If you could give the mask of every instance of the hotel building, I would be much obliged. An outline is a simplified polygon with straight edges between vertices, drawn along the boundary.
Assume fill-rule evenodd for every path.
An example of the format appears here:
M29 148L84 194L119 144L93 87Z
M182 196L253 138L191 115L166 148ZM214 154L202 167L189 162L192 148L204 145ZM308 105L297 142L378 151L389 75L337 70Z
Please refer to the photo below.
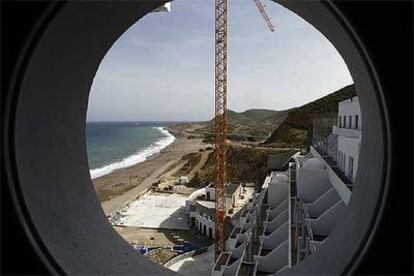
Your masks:
M279 170L270 172L266 178L260 190L256 190L253 197L240 211L240 215L232 220L232 228L227 241L227 251L222 253L216 261L210 275L265 275L282 273L318 251L327 242L336 223L342 216L350 200L357 170L360 149L361 131L361 118L358 97L339 102L337 115L324 118L320 116L314 120L314 124L322 127L318 130L313 132L312 144L306 154L298 152L292 156L288 166Z

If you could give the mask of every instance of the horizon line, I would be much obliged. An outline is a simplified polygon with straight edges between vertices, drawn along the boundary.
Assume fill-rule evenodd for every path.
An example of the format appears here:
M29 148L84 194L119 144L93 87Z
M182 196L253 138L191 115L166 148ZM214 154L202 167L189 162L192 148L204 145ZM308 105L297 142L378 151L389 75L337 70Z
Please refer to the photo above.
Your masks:
M288 108L279 110L267 108L251 108L241 111L237 111L229 109L226 110L231 111L237 113L243 113L252 110L262 110L278 112L283 112L302 107L303 106L310 103L318 100L335 93L350 86L355 85L355 83L350 83L340 88L333 92L331 92L323 96L309 101L305 103ZM211 119L199 120L140 120L107 120L86 120L86 122L175 122L179 123L186 122L205 122L214 119L214 114L212 114L212 118Z

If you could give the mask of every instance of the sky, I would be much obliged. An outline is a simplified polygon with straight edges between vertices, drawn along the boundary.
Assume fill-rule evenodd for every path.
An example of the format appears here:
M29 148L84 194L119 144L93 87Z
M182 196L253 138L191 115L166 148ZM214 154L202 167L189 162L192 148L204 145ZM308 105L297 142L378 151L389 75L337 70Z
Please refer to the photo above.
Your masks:
M214 0L174 0L171 5L171 12L150 13L129 28L115 43L103 59L94 78L89 98L87 121L201 121L211 119L214 115ZM252 0L229 0L228 12L228 109L240 112L253 108L281 110L299 106L333 92L353 82L346 65L340 55L329 41L311 25L292 12L268 0L262 0L271 19L276 28L276 32L271 33Z

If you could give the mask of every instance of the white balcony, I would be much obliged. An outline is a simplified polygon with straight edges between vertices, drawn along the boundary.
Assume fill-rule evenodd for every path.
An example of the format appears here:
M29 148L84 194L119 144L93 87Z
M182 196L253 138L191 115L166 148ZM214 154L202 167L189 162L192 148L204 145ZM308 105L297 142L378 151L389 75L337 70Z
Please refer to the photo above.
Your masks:
M240 258L236 259L231 258L230 257L229 262L223 269L223 274L221 275L229 276L238 275L239 273L240 267L242 263L244 257L244 253L245 253L243 250L243 254Z
M242 225L244 224L251 219L253 219L257 218L257 211L258 207L254 206L253 206L249 209L245 209L242 213L239 220L241 226Z
M227 264L230 258L230 252L222 252L217 259L211 273L212 276L219 276L223 275L225 265Z
M264 256L278 246L288 239L288 233L289 229L288 225L288 221L287 221L269 235L264 235L260 236L261 244L259 252L261 256Z
M341 199L336 190L333 186L331 188L315 201L313 203L307 204L303 204L304 208L307 208L310 217L312 218L316 218L323 214L324 212L336 203Z
M288 208L288 199L285 200L275 208L273 209L268 209L267 212L267 220L272 220L279 215Z
M225 252L221 253L214 266L211 273L212 276L221 276L223 275L234 276L239 274L240 267L243 261L246 251L247 242L241 244L236 248L235 248L229 252Z
M287 208L286 210L276 217L271 221L264 222L265 232L266 233L271 233L281 226L281 225L287 221L288 221L289 211Z
M352 194L351 190L347 187L347 186L335 172L324 159L324 158L320 156L320 155L315 148L311 146L310 149L311 154L326 164L329 181L336 190L339 195L345 204L348 204Z
M320 216L316 219L306 219L309 226L312 234L311 238L315 241L323 241L331 232L339 218L343 216L345 209L345 204L340 200L327 210Z
M270 252L270 253L265 256L256 256L255 258L257 262L255 268L254 275L259 273L266 274L272 274L277 272L285 268L288 264L288 258L289 244L288 239L281 244Z
M236 245L238 241L240 232L241 232L242 228L238 226L236 226L232 231L229 238L228 237L227 244L228 248L234 248Z

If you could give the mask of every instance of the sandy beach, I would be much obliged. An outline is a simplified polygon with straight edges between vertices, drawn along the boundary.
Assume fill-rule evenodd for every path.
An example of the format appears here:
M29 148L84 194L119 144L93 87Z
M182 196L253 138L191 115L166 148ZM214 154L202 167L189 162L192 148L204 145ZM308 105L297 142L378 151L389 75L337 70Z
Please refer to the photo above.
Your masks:
M184 155L193 152L197 152L201 149L210 145L202 143L202 139L189 139L185 137L177 137L173 143L159 153L152 156L147 160L127 168L117 170L107 175L94 179L93 183L105 213L109 214L120 209L125 205L131 202L138 196L147 190L153 183L158 181L165 174L184 165L179 162Z

